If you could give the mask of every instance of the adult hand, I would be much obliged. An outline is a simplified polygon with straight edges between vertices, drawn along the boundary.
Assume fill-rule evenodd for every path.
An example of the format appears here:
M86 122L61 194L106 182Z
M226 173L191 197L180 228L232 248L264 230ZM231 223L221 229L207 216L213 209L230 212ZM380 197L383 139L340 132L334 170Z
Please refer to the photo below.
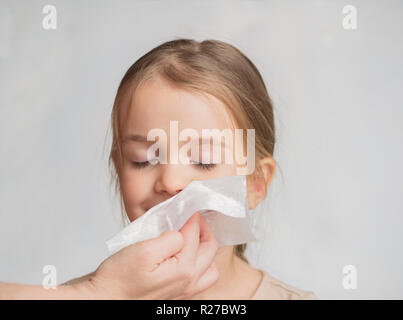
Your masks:
M211 286L218 278L218 271L214 263L214 259L218 246L217 242L207 222L197 211L186 223L179 232L173 231L167 231L159 237L136 243L122 249L104 261L94 273L86 285L90 288L96 298L105 299L185 299Z

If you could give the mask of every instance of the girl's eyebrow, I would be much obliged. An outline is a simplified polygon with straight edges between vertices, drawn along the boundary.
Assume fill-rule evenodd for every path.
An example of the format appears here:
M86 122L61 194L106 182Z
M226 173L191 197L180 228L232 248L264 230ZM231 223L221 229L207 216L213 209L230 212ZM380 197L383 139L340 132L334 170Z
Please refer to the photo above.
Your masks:
M141 142L152 143L156 141L152 140L147 140L147 137L142 135L136 134L130 134L123 139L123 143L133 141L137 142ZM210 138L203 138L201 137L198 139L195 140L199 140L199 145L211 143ZM229 148L228 147L224 141L220 141L221 143L221 147L225 148Z
M123 143L132 141L145 142L155 142L153 141L148 141L146 136L144 136L137 134L130 134L123 139Z

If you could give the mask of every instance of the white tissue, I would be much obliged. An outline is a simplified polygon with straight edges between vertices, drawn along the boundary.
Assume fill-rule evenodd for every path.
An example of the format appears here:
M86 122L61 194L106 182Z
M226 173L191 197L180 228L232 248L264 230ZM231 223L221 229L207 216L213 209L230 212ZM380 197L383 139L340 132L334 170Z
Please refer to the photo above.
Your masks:
M236 175L213 179L192 181L180 192L174 196L150 209L106 242L110 255L131 244L160 236L164 232L168 230L179 231L188 219L197 211L205 218L212 230L219 246L241 244L256 240L251 227L251 217L248 209L247 198L246 175Z

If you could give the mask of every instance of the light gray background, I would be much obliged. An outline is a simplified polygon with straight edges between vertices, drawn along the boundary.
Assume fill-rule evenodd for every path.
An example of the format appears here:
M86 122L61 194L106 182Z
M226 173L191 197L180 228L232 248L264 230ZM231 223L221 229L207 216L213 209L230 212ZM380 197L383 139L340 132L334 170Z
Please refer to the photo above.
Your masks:
M143 54L162 42L181 37L189 37L198 40L213 38L229 42L243 51L261 71L275 104L278 140L276 154L279 168L267 199L255 210L258 242L250 245L247 253L252 265L266 270L285 282L303 289L314 291L320 299L403 298L402 171L402 110L403 5L401 1L146 1L8 1L0 0L0 280L34 284L43 283L42 267L49 264L57 267L58 283L94 270L107 255L105 241L119 230L119 206L109 187L107 160L110 143L109 121L112 104L119 81L128 67ZM356 5L358 12L358 29L353 31L342 29L342 7L347 4ZM42 7L47 4L54 4L58 11L58 29L47 31L42 28ZM359 285L355 291L342 288L343 265L356 265Z

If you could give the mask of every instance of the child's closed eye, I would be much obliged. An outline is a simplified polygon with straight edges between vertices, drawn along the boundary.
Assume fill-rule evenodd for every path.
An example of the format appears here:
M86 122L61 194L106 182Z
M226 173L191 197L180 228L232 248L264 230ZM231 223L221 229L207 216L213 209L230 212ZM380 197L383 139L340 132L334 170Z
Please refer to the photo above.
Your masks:
M158 160L151 160L149 161L140 162L132 161L131 162L134 168L139 169L144 168L150 165L154 166L158 164ZM190 162L196 166L204 170L210 170L216 167L218 165L215 163L201 163L191 160Z

